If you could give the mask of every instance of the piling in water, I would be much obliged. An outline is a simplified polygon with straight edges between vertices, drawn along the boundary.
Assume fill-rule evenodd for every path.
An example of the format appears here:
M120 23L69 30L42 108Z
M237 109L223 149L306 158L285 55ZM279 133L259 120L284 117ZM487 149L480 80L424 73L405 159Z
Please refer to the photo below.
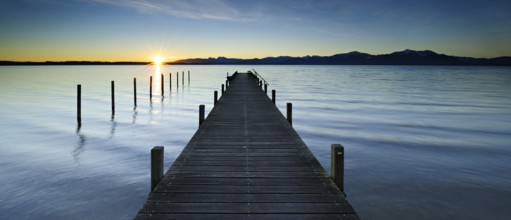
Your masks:
M164 94L164 74L161 74L161 95L163 98Z
M218 91L215 90L214 93L214 105L216 105L218 98Z
M188 71L188 84L190 84L190 71Z
M77 87L77 120L79 127L81 124L81 84L78 84Z
M152 76L150 76L150 92L149 90L150 100L152 97Z
M116 114L115 113L115 101L114 86L114 81L111 81L111 103L112 115Z
M342 145L338 144L332 144L331 147L331 176L333 180L338 187L343 193L344 191L344 148Z
M224 90L224 84L222 84L221 87L221 93L223 96Z
M205 116L205 105L200 105L199 108L199 126L204 122Z
M276 101L276 90L272 90L272 101L275 105Z
M161 180L163 176L164 166L164 150L163 146L157 146L152 148L151 153L151 190L152 192Z
M268 90L267 89L267 84L264 84L264 90L266 95L267 93Z
M136 78L133 79L134 95L134 107L138 106L137 105L137 91L136 82Z
M287 103L287 121L288 121L291 126L292 124L292 103Z

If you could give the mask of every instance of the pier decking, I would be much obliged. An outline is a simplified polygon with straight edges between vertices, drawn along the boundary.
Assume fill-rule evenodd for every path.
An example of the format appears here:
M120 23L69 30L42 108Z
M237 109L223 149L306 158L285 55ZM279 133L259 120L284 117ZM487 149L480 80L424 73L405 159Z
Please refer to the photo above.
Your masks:
M325 171L293 128L253 78L248 74L238 73L193 137L156 187L150 194L148 199L138 213L135 219L359 219L355 211L345 198L344 194Z

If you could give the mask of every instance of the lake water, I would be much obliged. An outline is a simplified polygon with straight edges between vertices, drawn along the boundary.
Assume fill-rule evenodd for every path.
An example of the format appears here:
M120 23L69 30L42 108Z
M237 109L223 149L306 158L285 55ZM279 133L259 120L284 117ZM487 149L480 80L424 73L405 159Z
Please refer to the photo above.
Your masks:
M0 219L132 219L145 200L149 192L150 148L159 145L165 146L165 165L167 170L198 127L198 104L206 104L206 114L212 108L214 90L220 90L227 72L244 71L254 68L270 83L269 90L277 89L277 106L284 112L286 102L293 102L293 125L304 141L329 173L330 144L339 143L346 147L345 188L349 200L363 219L508 219L511 215L511 72L510 67L359 66L164 66L166 84L164 98L160 94L160 80L153 66L0 66ZM76 84L82 84L82 126L78 130L76 119ZM110 97L110 80L115 80L116 106L115 118L111 116ZM138 81L138 107L133 107L133 77ZM148 97L150 75L155 75L152 101ZM191 71L190 84L187 76L183 87L181 80L182 71ZM172 72L172 90L169 92L168 72ZM180 72L179 87L175 83L176 72Z

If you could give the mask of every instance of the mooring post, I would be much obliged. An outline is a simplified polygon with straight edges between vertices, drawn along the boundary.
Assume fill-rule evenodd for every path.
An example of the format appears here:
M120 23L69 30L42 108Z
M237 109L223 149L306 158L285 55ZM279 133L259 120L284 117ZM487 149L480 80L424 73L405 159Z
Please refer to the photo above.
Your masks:
M177 89L179 86L179 72L177 72L176 81Z
M221 87L221 93L223 96L224 90L224 84L222 84Z
M172 85L171 81L172 83L171 73L169 73L169 91L171 92Z
M161 74L161 95L163 98L164 94L164 74Z
M81 84L78 84L77 87L77 120L79 127L81 124Z
M116 114L115 113L115 101L114 86L114 81L111 81L111 99L112 111L112 115Z
M135 77L133 81L134 91L134 107L138 106L137 105L137 90L136 83L136 79Z
M184 87L184 81L185 75L184 77L185 73L183 70L182 75L182 84Z
M152 76L150 76L150 90L149 94L150 96L150 100L152 97Z
M335 183L342 192L344 192L344 147L340 144L332 144L331 147L331 176Z
M164 147L162 146L156 146L152 148L151 153L151 190L152 192L161 180L163 176L164 166Z
M265 94L267 94L267 90L268 92L267 88L267 84L265 82L264 87Z
M214 105L216 105L218 98L218 91L215 90L214 93Z
M272 90L272 101L275 105L276 101L276 90Z
M199 105L199 126L203 123L205 114L205 105Z
M287 119L290 125L292 125L292 103L287 103Z
M188 71L188 84L190 84L190 71Z

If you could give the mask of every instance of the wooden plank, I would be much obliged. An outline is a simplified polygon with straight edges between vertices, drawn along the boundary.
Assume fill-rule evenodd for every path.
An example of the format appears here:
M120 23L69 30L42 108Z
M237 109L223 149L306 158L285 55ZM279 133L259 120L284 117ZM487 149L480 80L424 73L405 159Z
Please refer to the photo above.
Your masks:
M148 200L155 202L166 202L177 203L181 202L186 203L215 203L219 202L228 203L301 203L347 203L347 202L343 195L334 193L330 194L265 194L261 193L257 194L243 194L221 193L176 193L178 192L162 193L156 192L150 194Z
M256 214L250 213L252 214L141 214L137 215L137 219L145 220L164 219L182 219L205 220L216 220L220 219L225 220L237 220L241 219L246 220L315 220L319 219L328 220L359 220L359 217L355 214Z
M239 214L244 213L259 213L268 214L272 213L279 214L293 213L314 214L339 214L356 213L349 203L167 203L148 201L140 211L144 213L225 213Z
M334 186L323 186L319 185L313 186L249 186L251 185L245 186L217 185L159 185L155 192L170 192L193 193L231 193L235 194L246 193L263 193L294 194L303 194L326 193L340 193L339 189Z
M285 179L269 178L191 178L177 177L173 179L163 180L162 185L166 184L179 185L218 185L245 186L249 185L254 186L312 186L325 185L329 183L329 182L319 178L315 179L301 178L289 178Z

